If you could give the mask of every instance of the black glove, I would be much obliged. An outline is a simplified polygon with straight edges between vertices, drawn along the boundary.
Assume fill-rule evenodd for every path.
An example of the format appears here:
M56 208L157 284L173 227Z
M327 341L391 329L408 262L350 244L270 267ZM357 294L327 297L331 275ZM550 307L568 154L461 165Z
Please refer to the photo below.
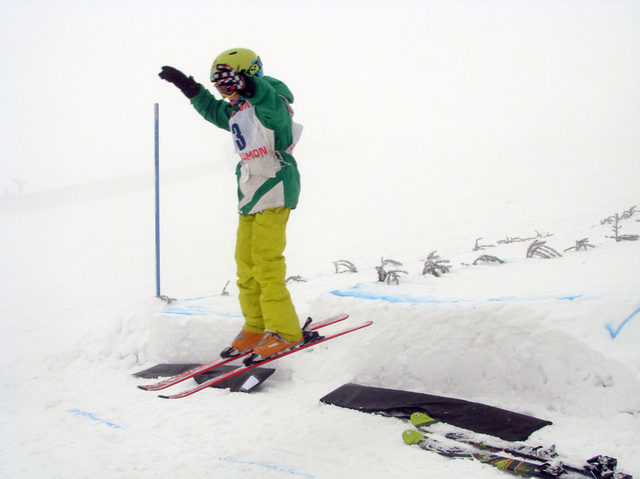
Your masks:
M159 74L160 78L172 83L181 90L186 97L190 99L196 96L200 91L201 86L192 77L188 77L180 71L170 66L163 66L162 70Z
M234 70L227 65L217 65L217 71L212 74L212 81L217 85L229 92L237 92L241 94L245 90L247 83L245 75Z

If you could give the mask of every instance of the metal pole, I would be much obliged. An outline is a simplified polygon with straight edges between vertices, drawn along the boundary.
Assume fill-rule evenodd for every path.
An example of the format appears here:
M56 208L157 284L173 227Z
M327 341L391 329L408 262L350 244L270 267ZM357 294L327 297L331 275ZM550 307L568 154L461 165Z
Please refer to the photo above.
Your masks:
M160 210L159 179L159 104L155 103L154 107L155 117L155 236L156 258L156 291L157 297L161 297L160 276Z

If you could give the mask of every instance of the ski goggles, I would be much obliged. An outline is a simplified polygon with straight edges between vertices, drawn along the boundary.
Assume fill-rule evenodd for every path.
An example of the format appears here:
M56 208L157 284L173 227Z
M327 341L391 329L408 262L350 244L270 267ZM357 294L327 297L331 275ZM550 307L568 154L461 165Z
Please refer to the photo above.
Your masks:
M230 87L222 85L218 85L216 84L215 86L218 91L222 96L222 97L226 99L231 97L237 93L235 89L235 87Z

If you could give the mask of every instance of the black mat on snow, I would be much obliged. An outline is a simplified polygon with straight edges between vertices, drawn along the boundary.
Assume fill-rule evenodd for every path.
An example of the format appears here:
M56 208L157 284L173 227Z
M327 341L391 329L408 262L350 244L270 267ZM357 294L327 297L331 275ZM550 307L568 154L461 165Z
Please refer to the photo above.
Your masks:
M350 383L342 386L320 399L324 403L366 412L408 419L413 412L421 412L440 421L444 422L479 433L495 436L508 441L522 441L527 439L533 432L552 423L548 421L498 408L468 401L413 392L364 386Z

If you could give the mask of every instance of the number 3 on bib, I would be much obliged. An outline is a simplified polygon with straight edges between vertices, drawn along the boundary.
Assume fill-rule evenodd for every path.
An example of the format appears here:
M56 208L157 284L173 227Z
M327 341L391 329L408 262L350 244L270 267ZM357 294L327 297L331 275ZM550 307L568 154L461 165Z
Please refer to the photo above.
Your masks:
M240 151L244 150L247 144L246 141L242 135L240 129L239 125L236 123L232 123L231 128L232 132L235 138L235 141L237 146Z

